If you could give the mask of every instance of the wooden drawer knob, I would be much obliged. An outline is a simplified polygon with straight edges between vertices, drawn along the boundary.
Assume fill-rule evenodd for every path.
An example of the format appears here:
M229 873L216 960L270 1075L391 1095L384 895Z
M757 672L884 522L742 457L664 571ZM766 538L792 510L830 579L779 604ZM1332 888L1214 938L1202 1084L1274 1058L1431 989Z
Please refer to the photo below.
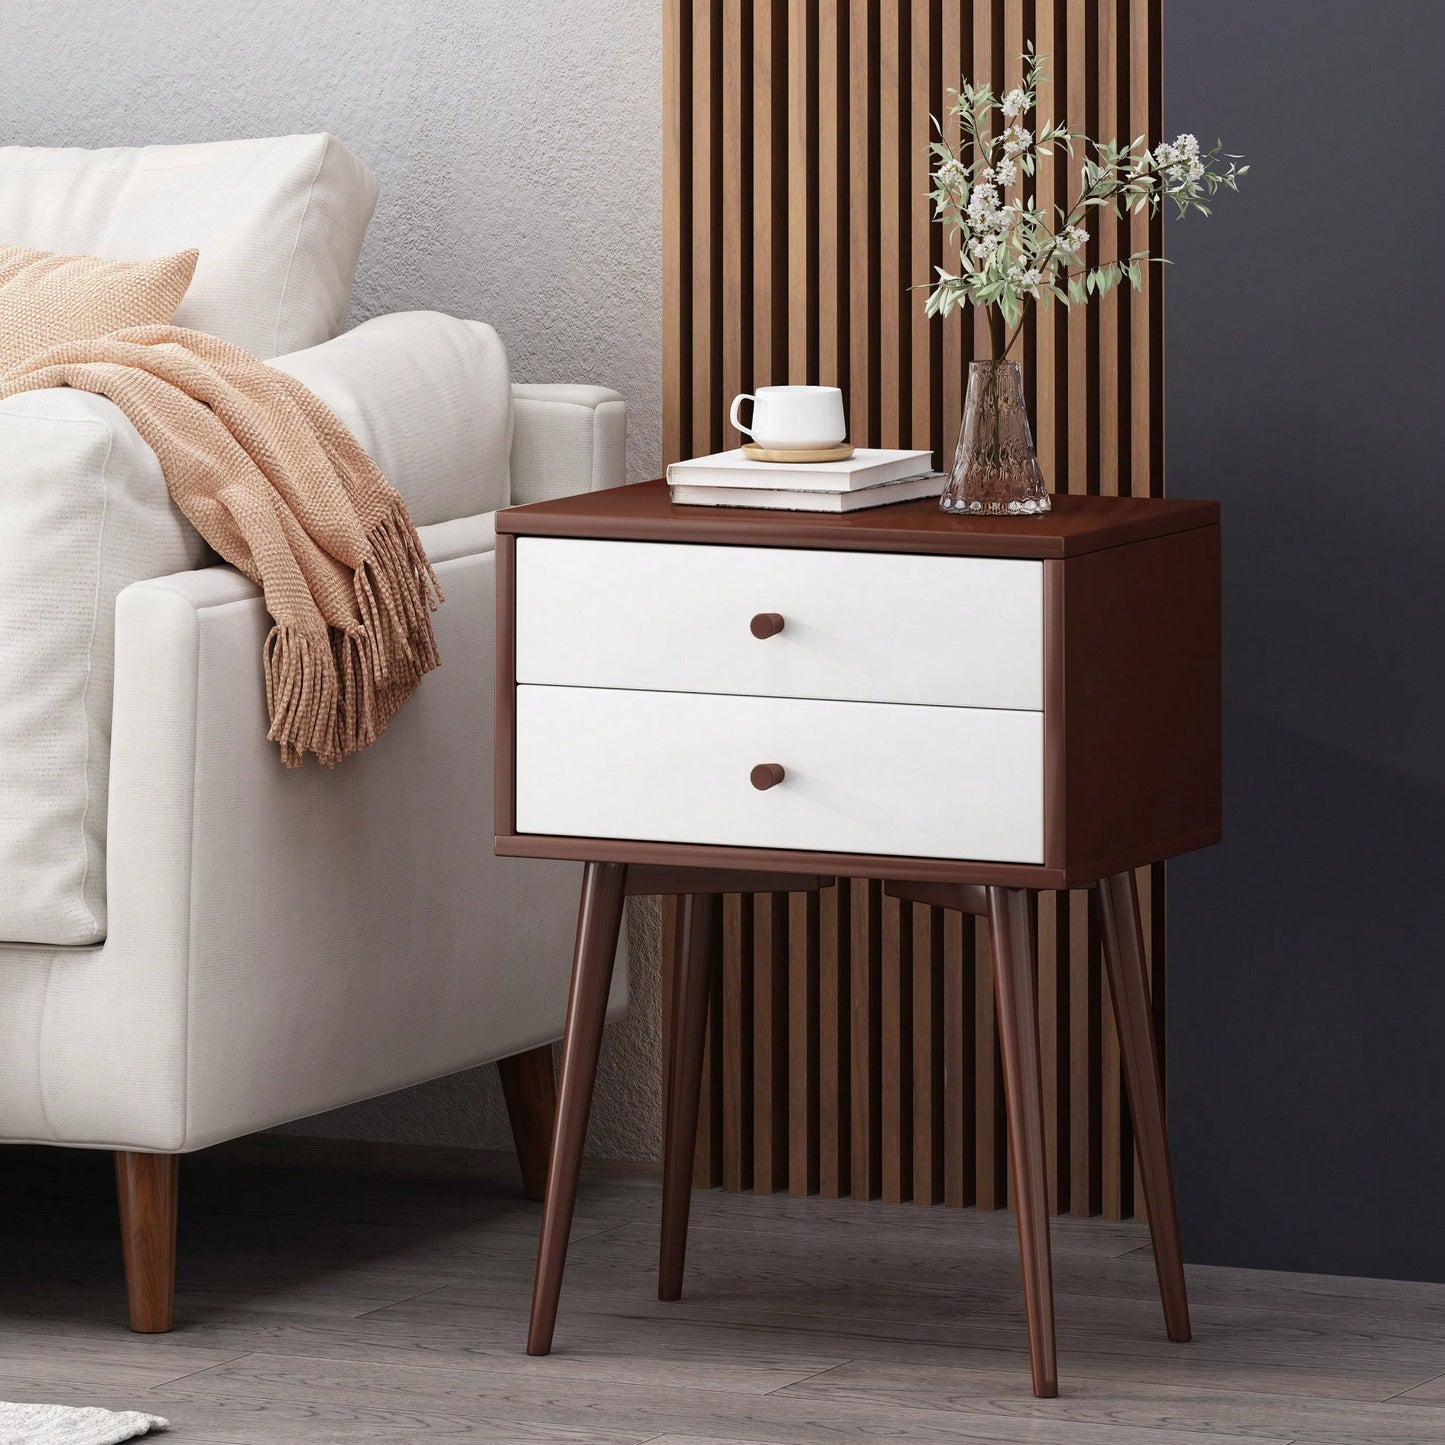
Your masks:
M750 625L750 631L755 638L764 639L781 632L784 628L784 619L780 613L758 613L752 619Z
M784 781L785 771L782 765L775 763L760 763L751 770L750 779L753 786L760 791L768 789Z

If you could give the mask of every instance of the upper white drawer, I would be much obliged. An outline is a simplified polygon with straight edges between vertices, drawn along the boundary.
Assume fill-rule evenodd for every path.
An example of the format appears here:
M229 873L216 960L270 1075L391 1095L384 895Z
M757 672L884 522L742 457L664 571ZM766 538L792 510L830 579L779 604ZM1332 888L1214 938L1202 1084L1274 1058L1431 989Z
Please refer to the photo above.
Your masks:
M1030 560L523 537L516 544L516 681L618 688L1041 710L1043 705L1043 563ZM760 640L750 628L757 614L780 614L783 630Z

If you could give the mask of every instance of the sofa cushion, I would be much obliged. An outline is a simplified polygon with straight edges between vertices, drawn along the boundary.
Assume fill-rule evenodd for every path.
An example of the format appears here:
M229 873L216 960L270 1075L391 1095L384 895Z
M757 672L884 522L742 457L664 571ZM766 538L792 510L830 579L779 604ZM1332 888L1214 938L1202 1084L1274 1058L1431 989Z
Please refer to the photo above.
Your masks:
M105 852L115 600L121 589L140 579L193 568L207 558L207 547L170 501L157 459L118 408L99 396L69 388L34 392L0 401L0 940L77 945L98 941L106 931Z
M404 498L415 523L422 526L492 511L509 504L509 461L512 433L512 395L506 351L492 326L433 312L407 312L378 317L329 342L274 362L314 391L349 428Z
M201 252L193 281L174 318L176 324L214 334L269 359L337 336L344 324L362 240L375 203L378 188L373 174L337 139L323 134L268 139L94 150L0 147L0 244L142 261L193 247Z
M169 323L192 277L198 254L192 250L144 262L122 262L0 245L0 374L50 346L93 337L127 327Z

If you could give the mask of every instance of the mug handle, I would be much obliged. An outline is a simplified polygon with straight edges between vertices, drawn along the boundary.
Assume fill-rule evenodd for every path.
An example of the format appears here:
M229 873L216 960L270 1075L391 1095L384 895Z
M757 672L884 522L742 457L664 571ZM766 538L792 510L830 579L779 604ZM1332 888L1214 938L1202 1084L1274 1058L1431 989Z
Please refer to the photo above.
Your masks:
M754 403L754 416L755 418L756 400L755 394L743 393L734 398L730 410L730 423L740 433L753 439L754 434L751 428L744 426L739 417L740 406L745 401L750 401Z

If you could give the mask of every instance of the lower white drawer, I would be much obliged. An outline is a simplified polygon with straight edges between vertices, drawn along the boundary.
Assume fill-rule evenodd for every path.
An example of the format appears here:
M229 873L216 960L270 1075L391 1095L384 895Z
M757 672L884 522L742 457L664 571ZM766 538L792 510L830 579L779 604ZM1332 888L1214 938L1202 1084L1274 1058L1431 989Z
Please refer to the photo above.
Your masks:
M516 699L516 827L518 832L768 848L1043 863L1043 716L1039 712L531 685L522 685ZM752 786L750 772L763 762L782 765L784 781L763 791Z

